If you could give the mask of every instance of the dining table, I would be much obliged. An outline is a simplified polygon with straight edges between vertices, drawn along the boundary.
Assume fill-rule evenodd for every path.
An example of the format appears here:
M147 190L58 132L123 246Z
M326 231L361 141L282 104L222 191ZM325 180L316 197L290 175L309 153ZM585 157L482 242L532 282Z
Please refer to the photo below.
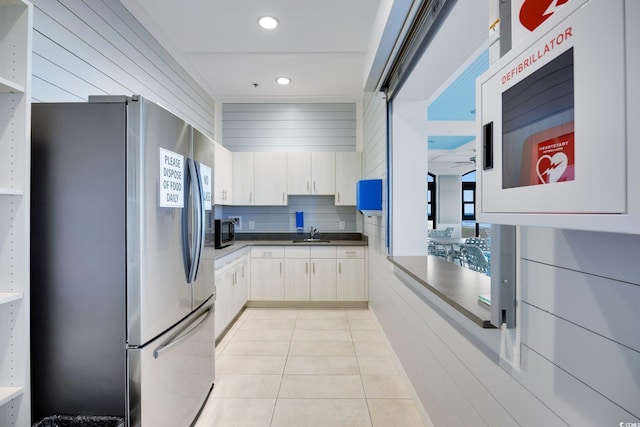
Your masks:
M454 260L454 251L456 246L460 247L465 244L466 238L446 237L428 237L429 241L437 245L441 245L445 249L446 255L447 260L453 262Z

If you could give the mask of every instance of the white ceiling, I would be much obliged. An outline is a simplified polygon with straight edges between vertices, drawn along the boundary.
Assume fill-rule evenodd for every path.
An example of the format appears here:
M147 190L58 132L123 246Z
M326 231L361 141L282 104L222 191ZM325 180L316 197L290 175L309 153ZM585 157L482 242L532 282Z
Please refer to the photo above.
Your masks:
M355 101L361 99L372 52L372 37L381 0L174 0L120 0L123 4L172 55L178 59L215 100L222 102L290 101ZM257 18L263 15L273 15L281 22L276 30L268 31L257 26ZM276 85L275 79L279 76L291 77L292 83L287 86Z
M393 43L396 38L380 41L387 24L403 22L411 0L152 0L119 0L218 102L359 102L379 44ZM487 44L488 1L457 0L453 9L396 97L397 101L418 102L425 107L450 85L471 58ZM473 168L472 164L459 164L474 156L475 141L453 150L430 150L430 168L442 173L463 173ZM256 23L261 15L271 15L279 18L280 26L274 31L263 30ZM445 132L437 135L469 135L469 123L459 124L450 121ZM293 82L288 86L276 85L275 80L277 76L289 76ZM422 117L416 126L425 126Z

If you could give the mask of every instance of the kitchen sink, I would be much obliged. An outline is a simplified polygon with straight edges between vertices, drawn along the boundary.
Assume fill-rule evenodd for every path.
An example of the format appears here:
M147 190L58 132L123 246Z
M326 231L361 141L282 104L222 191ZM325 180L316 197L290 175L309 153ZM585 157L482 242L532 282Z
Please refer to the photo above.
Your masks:
M305 239L299 239L293 240L293 243L328 243L331 241L317 238L307 238Z

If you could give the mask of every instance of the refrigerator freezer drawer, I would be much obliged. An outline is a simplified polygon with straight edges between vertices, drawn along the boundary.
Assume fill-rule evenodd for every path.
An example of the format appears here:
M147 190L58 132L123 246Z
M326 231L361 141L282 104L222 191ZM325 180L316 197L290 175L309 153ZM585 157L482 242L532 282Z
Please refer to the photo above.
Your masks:
M130 426L183 427L191 424L204 403L213 384L215 372L214 323L214 305L210 301L177 326L142 348L129 350L129 407Z

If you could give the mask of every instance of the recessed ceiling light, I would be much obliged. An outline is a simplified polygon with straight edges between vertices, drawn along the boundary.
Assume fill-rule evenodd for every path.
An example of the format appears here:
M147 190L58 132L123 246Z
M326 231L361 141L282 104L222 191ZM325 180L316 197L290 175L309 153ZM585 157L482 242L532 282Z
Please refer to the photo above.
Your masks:
M278 77L277 79L276 77L276 82L281 85L287 85L291 83L291 79L287 77Z
M274 29L279 25L279 21L274 17L270 16L263 16L258 19L258 24L264 29L265 29L269 30Z

